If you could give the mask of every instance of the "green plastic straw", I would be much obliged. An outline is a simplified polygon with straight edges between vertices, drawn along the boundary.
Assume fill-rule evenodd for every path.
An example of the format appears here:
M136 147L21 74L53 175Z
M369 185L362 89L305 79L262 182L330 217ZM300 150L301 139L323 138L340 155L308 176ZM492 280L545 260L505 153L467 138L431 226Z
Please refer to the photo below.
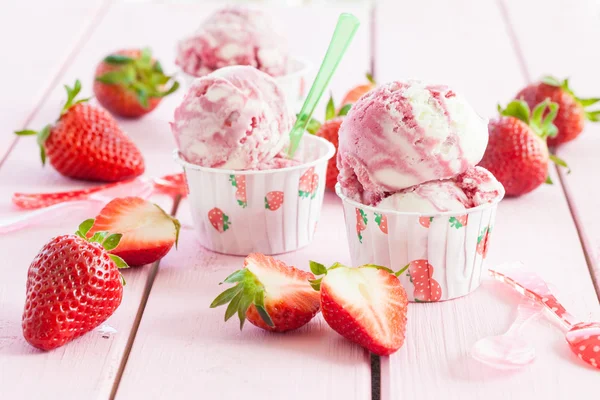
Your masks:
M342 13L339 18L333 35L322 63L306 99L298 116L297 120L290 133L290 146L288 152L288 157L293 158L302 137L316 107L331 79L354 36L360 24L358 18L351 14L347 13Z

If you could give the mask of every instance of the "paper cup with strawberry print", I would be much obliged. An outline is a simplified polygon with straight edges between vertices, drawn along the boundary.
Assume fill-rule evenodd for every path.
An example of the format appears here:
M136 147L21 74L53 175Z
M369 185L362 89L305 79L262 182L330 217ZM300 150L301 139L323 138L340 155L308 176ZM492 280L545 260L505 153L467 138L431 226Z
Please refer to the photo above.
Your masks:
M335 190L343 202L348 238L353 265L374 264L388 267L396 272L400 271L399 278L406 290L410 301L415 302L430 302L448 300L469 294L479 286L484 276L484 264L493 230L497 206L502 197L497 198L494 202L458 212L446 212L433 215L425 215L380 209L364 205L348 198L342 194L338 183Z
M331 143L321 138L311 135L305 135L295 156L302 164L279 169L255 171L239 171L201 167L187 162L180 157L178 151L174 152L175 160L183 166L189 189L189 201L194 224L199 236L200 244L212 251L228 254L245 256L253 251L271 255L293 251L307 245L312 241L321 210L325 187L325 177L328 160L334 155L335 149Z

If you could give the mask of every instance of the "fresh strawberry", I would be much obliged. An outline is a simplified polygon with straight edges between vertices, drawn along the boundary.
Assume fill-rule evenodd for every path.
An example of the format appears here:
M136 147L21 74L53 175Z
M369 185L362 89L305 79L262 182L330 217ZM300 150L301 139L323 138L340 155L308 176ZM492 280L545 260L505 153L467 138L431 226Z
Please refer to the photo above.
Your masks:
M311 262L311 269L315 275L325 274L324 277L311 281L314 289L320 290L321 308L322 314L325 320L332 329L347 339L358 344L373 353L383 356L391 354L398 350L404 343L407 319L407 295L396 275L386 268L373 265L366 265L356 268L349 268L337 263L327 270L322 264Z
M380 228L380 229L384 234L388 234L388 226L387 219L386 215L377 213L375 213L375 221Z
M79 337L93 329L109 318L121 303L123 291L123 283L118 268L126 268L127 264L117 256L107 253L118 245L121 235L99 232L90 239L85 238L94 221L88 220L81 224L76 235L66 235L55 237L43 247L30 265L27 278L25 307L22 319L23 336L34 347L44 350L50 350L61 346Z
M38 132L30 130L14 132L18 135L37 135L37 141L40 146L42 163L48 158L52 166L61 174L68 177L82 180L112 182L131 179L142 174L145 168L142 155L137 147L122 131L112 116L104 110L86 103L87 99L75 100L81 89L81 83L77 80L73 88L65 86L68 96L66 103L57 122L53 125L48 125Z
M223 211L218 208L214 208L209 211L208 216L209 220L214 228L219 232L222 233L228 230L231 223L228 216L223 213Z
M299 184L299 197L304 198L309 198L313 199L315 198L318 186L318 175L314 171L314 167L311 167L301 176Z
M451 217L449 218L449 222L451 227L458 229L463 227L467 225L468 217L468 215L461 215L463 216Z
M265 199L265 208L269 210L274 211L280 208L283 202L284 198L284 193L281 191L273 191L266 194Z
M137 49L121 50L105 57L97 67L95 74L94 93L99 103L111 113L122 117L137 118L150 112L159 104L162 98L178 90L179 84L173 77L165 75L159 62L153 59L150 49L146 48L142 50ZM169 89L164 87L171 82Z
M230 181L233 187L236 187L237 189L235 194L238 204L243 208L247 207L246 178L246 175L230 175Z
M489 142L480 165L490 171L503 185L508 196L517 196L530 192L546 181L550 183L548 172L549 159L561 166L566 166L565 162L554 155L549 154L545 138L556 134L557 130L552 122L557 114L557 105L546 100L536 106L530 115L528 104L520 100L514 100L504 109L499 108L501 116L489 122Z
M362 96L376 87L376 84L371 74L367 72L366 77L369 83L361 85L355 87L348 92L344 97L341 103L341 111L345 106L354 104Z
M225 315L225 322L237 312L240 322L240 330L246 318L255 326L269 331L284 332L302 327L314 317L320 308L319 293L312 290L309 280L316 279L312 273L299 270L271 257L256 253L251 253L244 261L244 268L235 272L224 280L228 283L237 283L234 287L228 289L215 298L210 307L212 308L229 303Z
M478 254L482 255L483 258L486 258L488 252L489 246L489 237L491 233L491 228L486 227L478 238L476 250Z
M559 108L554 123L558 130L558 135L548 138L548 146L556 146L574 139L583 131L585 119L595 122L600 121L600 110L586 110L586 108L600 102L600 98L578 98L573 92L569 86L568 78L561 82L556 77L546 76L541 81L530 85L521 90L516 96L517 99L521 99L528 103L531 108L547 99L557 104Z
M426 228L429 228L433 219L433 217L420 217L419 220L419 224Z
M356 208L356 218L357 222L356 225L356 229L358 237L360 243L362 243L362 231L366 230L366 227L368 220L366 213L362 210L358 208Z
M422 259L412 261L398 273L398 275L402 274L407 268L410 279L414 286L413 296L416 302L435 302L440 300L442 296L442 290L440 284L433 278L434 268L427 260Z
M110 252L120 257L130 266L139 266L152 263L164 257L178 240L180 225L179 221L166 213L157 205L138 197L127 197L113 199L101 210L88 234L88 238L101 231L119 232L123 235L118 246Z

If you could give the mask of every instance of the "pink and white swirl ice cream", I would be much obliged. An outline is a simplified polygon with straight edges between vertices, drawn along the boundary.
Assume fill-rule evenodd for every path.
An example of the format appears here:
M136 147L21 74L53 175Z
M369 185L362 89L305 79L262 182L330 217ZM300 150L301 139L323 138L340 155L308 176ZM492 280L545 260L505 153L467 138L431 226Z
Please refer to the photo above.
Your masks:
M232 6L217 11L206 20L194 34L179 43L177 53L176 63L188 74L198 77L206 75L222 67L234 65L250 65L272 76L280 76L285 74L288 58L287 42L284 36L274 26L270 17L261 11L237 6Z
M277 157L288 143L292 120L287 108L284 95L273 79L267 74L249 66L233 66L220 69L204 77L195 80L182 102L176 109L171 127L179 148L181 156L190 163L206 167L236 170L266 169L281 168L289 165L295 161Z
M488 142L487 120L479 116L464 98L445 85L429 85L419 81L389 83L369 92L355 103L341 126L337 161L340 172L338 178L343 194L364 204L410 212L439 212L464 209L476 206L503 193L503 188L489 172L481 168L473 168L481 160Z

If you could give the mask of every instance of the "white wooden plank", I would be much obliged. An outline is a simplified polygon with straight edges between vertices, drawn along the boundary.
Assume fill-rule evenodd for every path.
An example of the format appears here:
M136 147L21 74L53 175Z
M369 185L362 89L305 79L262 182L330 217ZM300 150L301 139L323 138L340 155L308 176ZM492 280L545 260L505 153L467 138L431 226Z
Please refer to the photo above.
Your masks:
M558 328L544 320L531 324L526 330L526 336L535 343L538 355L535 363L518 372L500 372L478 364L469 357L470 348L479 338L502 333L514 318L518 296L488 280L473 294L458 300L435 304L413 304L410 308L406 345L396 355L382 358L382 399L414 398L427 399L514 399L541 398L558 399L588 393L597 381L597 373L579 362L570 354ZM493 116L495 102L506 102L525 82L497 4L493 1L471 2L467 1L441 2L426 1L406 3L383 1L377 5L377 74L379 80L402 79L417 77L452 85L465 94L482 115ZM560 185L543 187L522 198L505 200L500 204L487 265L491 266L508 261L521 260L554 284L567 305L583 318L599 315L599 309L572 218Z
M505 2L509 20L518 38L524 62L533 80L547 74L552 74L560 78L571 77L570 85L580 97L600 97L600 82L598 78L596 65L600 62L600 56L592 44L594 39L600 37L600 3L593 1L566 1L561 0L545 1L534 0L522 3L518 1L509 0ZM583 133L575 140L558 148L558 155L569 162L572 172L568 174L561 170L561 178L578 225L580 234L596 281L596 287L600 297L600 209L598 205L600 201L600 188L594 184L590 184L590 179L595 180L600 166L598 162L598 152L600 148L600 125L587 122ZM539 31L544 31L543 40L539 40Z
M203 249L198 243L191 228L182 232L178 252L172 252L162 261L125 370L117 394L117 399L144 398L187 398L200 395L212 399L229 399L241 396L248 399L291 399L321 398L368 399L371 393L369 355L359 347L346 341L331 330L319 315L303 328L284 334L271 334L247 323L242 332L235 321L223 322L224 309L210 309L209 304L224 288L218 285L228 274L242 267L243 258L216 254ZM343 213L338 200L333 193L327 193L315 241L305 249L279 256L284 262L308 270L308 260L317 259L327 264L335 261L349 262ZM182 203L177 214L185 223L190 221L188 203ZM150 382L161 382L157 386Z
M53 80L67 61L70 54L78 51L81 41L95 25L96 20L102 17L107 1L101 0L82 1L72 0L61 0L50 2L35 0L5 1L0 17L0 52L3 56L0 65L0 74L3 78L3 94L0 98L0 124L4 131L0 138L0 163L9 150L15 139L11 132L22 128L32 113L34 108L41 102L52 84Z

